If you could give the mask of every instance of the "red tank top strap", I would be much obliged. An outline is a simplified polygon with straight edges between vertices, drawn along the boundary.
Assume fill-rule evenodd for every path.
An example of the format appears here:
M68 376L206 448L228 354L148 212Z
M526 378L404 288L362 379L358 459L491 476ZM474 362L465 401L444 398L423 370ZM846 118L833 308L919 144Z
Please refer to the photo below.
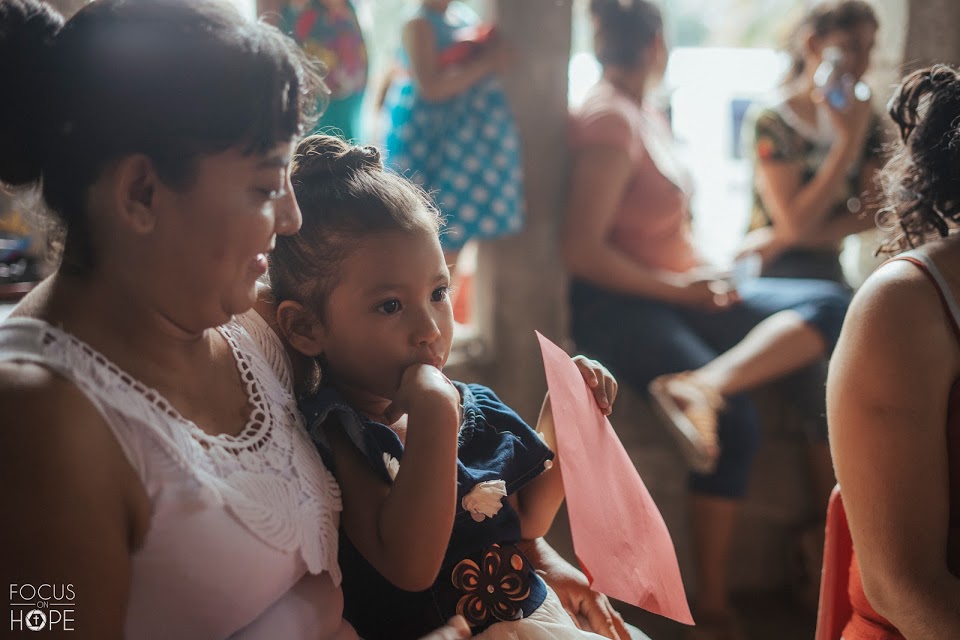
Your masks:
M936 289L942 305L945 311L951 320L951 325L956 337L960 342L960 309L955 298L942 274L930 258L923 254L912 252L908 252L892 258L886 262L899 261L906 261L918 267L929 279Z

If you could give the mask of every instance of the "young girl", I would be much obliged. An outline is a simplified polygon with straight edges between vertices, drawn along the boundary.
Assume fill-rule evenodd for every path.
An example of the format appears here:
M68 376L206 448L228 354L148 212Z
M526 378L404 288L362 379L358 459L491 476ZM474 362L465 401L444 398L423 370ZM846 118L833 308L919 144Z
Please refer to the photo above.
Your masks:
M446 222L441 241L448 263L453 265L467 240L493 238L521 230L523 215L523 193L519 138L506 96L494 74L505 69L509 62L505 46L495 38L488 38L469 55L458 55L467 39L476 39L479 16L462 4L448 0L422 0L420 9L404 26L398 71L386 95L383 111L388 164L434 194Z
M278 304L278 324L296 352L301 408L312 436L340 483L343 497L341 544L346 616L368 640L418 637L457 613L466 617L475 634L485 630L485 637L557 638L584 637L514 543L546 534L563 499L562 475L554 461L554 438L550 405L546 400L535 432L484 386L451 382L441 372L450 351L453 322L448 292L449 275L438 239L439 217L423 193L402 178L385 171L374 147L352 147L330 136L310 136L297 149L292 178L305 221L297 237L279 238L270 263L271 284ZM609 414L617 383L600 364L579 356L576 361L602 410Z

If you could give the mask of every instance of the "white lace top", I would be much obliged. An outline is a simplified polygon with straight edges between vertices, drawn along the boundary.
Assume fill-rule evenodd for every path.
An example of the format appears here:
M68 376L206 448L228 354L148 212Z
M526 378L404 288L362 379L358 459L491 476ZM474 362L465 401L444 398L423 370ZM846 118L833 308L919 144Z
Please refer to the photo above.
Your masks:
M132 557L132 576L125 637L132 639L282 638L288 640L357 638L348 624L342 621L342 598L337 557L337 533L340 504L339 489L306 434L293 397L290 366L278 338L254 310L218 329L231 347L252 408L250 418L239 436L211 436L178 414L156 391L149 389L74 336L39 320L18 318L0 323L0 361L29 361L48 367L72 381L102 414L143 483L152 505L151 522L143 544Z

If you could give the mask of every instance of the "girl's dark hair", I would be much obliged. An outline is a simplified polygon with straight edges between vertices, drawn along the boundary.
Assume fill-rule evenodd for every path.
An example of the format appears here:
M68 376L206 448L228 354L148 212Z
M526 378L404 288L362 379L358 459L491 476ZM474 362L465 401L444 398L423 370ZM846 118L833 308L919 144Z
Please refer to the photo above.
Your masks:
M838 31L849 31L868 23L878 28L879 22L873 7L865 0L833 0L820 3L807 12L793 30L788 46L791 62L786 81L791 82L800 77L805 70L804 56L807 38L811 35L822 38Z
M633 69L641 60L643 54L656 37L663 29L663 22L661 12L657 5L647 0L590 0L590 10L595 24L595 54L600 64Z
M0 0L0 71L7 97L0 101L0 181L10 186L40 185L45 203L57 215L65 230L64 268L88 269L95 263L95 248L88 230L86 192L110 161L138 152L150 158L162 179L174 188L186 188L193 176L193 161L200 156L239 147L247 153L263 152L279 142L291 140L302 132L325 87L294 43L270 25L245 19L231 6L214 0L97 0L83 7L67 22L40 0Z
M309 306L323 318L328 297L339 281L339 267L349 254L364 237L381 232L425 230L437 234L440 226L439 214L426 193L409 181L384 169L379 152L375 147L351 145L334 136L311 135L299 144L293 161L291 179L303 220L300 231L294 236L278 236L269 264L270 285L276 302L294 300Z
M888 111L900 133L893 155L881 171L879 179L884 191L886 206L880 216L881 226L892 231L882 250L893 253L921 245L931 239L946 237L960 216L960 73L948 66L940 64L910 73L900 85L888 104Z

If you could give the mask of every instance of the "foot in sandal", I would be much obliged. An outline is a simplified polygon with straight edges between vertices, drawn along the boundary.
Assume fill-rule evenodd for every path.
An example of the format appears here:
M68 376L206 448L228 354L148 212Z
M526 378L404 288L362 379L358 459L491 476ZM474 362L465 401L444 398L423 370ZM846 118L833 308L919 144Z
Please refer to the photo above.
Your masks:
M649 391L655 408L678 439L684 454L692 468L701 473L710 473L715 469L720 450L717 435L718 414L724 407L723 399L716 390L702 383L689 372L659 376L649 384Z

